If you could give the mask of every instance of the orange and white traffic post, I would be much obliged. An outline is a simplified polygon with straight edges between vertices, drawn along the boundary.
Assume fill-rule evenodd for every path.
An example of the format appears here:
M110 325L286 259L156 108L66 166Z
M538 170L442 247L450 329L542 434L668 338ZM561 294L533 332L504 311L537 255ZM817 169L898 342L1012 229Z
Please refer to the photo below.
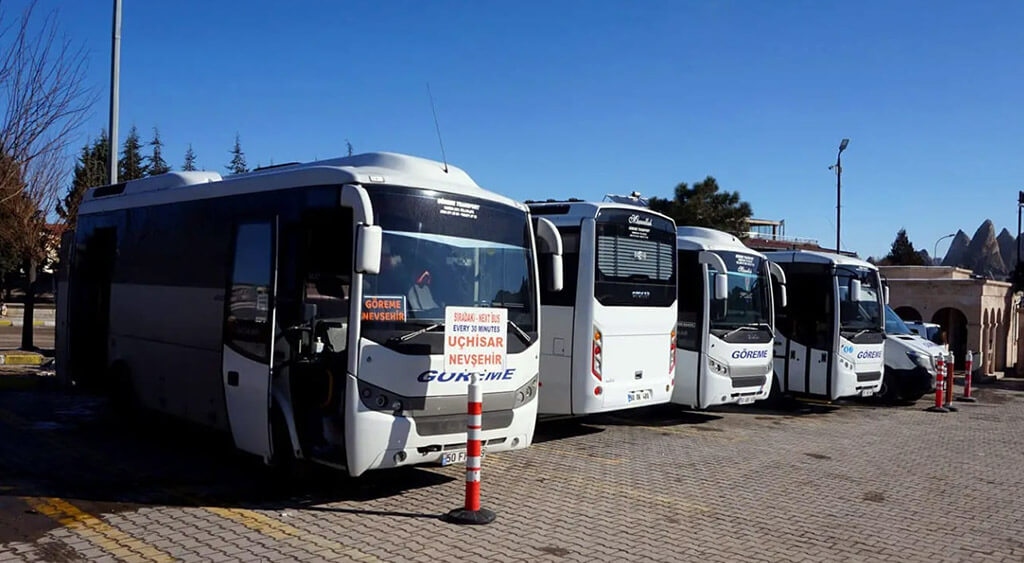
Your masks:
M976 402L976 398L972 397L972 390L971 386L972 382L973 354L970 350L968 350L965 359L965 370L964 391L963 396L957 398L958 401L965 402Z
M471 381L468 387L468 412L465 502L463 507L454 509L446 515L446 519L450 522L458 524L488 524L496 520L496 514L492 511L481 507L480 494L481 461L482 457L482 407L483 393L478 381L478 377L475 372L471 377Z
M926 409L927 411L944 413L951 412L946 408L944 407L945 381L945 368L943 359L941 355L937 361L936 370L936 382L935 403L933 406Z
M955 363L954 359L954 355L951 351L946 362L945 397L945 403L944 405L947 410L954 412L958 410L955 406L952 405L953 401L954 379L954 367Z

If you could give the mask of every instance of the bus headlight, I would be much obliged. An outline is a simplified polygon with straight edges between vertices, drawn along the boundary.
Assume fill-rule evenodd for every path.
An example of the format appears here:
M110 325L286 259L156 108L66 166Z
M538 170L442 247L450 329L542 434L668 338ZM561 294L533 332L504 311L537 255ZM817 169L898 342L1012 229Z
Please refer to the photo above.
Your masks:
M529 382L517 389L514 395L515 399L514 400L513 408L517 408L528 403L536 397L537 397L538 391L537 387L539 376L534 376Z
M729 371L728 367L721 363L709 357L708 360L708 364L711 370L718 375L722 375L727 376Z
M402 415L403 410L412 403L407 398L361 381L359 381L359 397L364 406L372 410L391 413L395 415Z

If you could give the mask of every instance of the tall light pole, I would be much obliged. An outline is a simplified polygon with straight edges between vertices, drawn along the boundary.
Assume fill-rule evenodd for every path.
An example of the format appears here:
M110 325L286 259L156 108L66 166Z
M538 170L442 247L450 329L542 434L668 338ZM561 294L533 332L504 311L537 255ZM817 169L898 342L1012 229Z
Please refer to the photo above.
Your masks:
M932 261L933 259L933 266L936 259L937 261L937 249L939 242L947 238L954 237L956 233L952 233L943 236L936 240L933 250Z
M112 35L111 78L109 128L109 183L115 185L118 181L118 153L117 149L118 135L119 60L121 27L121 0L114 0L113 26Z
M848 137L841 140L837 156L836 164L829 166L829 170L836 169L837 179L837 210L836 233L836 253L840 254L841 230L841 153L847 148L849 141Z

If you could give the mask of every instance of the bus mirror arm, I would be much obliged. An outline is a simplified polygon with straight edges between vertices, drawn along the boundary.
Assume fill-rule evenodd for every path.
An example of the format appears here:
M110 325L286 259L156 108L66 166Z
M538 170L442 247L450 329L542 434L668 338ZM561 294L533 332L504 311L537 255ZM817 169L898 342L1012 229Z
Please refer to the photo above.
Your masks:
M723 259L716 253L708 251L701 251L698 256L698 260L701 264L705 264L717 272L715 278L714 299L719 300L727 299L728 291L728 275L726 266Z
M768 264L770 275L776 280L779 290L780 303L778 304L779 308L786 308L788 303L787 287L786 286L787 283L785 274L781 267L777 263L769 261Z
M546 281L548 285L548 290L552 292L558 292L562 290L564 286L563 273L563 267L562 256L559 254L550 254L545 257L550 260L550 277Z

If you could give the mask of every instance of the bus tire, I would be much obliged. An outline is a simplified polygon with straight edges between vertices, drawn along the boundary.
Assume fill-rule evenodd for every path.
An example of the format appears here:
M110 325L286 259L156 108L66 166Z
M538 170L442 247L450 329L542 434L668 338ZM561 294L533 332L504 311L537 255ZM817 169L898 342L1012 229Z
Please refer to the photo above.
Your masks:
M876 395L878 401L885 404L893 404L901 400L894 377L888 370L884 373L881 387Z
M270 464L274 471L282 475L289 475L293 470L296 460L294 454L294 449L282 411L276 405L272 408L270 421L271 427L272 453Z
M126 362L122 360L117 360L111 364L107 371L106 385L111 405L115 411L122 413L131 413L136 405L136 398L130 369Z

